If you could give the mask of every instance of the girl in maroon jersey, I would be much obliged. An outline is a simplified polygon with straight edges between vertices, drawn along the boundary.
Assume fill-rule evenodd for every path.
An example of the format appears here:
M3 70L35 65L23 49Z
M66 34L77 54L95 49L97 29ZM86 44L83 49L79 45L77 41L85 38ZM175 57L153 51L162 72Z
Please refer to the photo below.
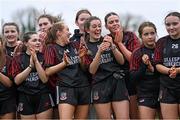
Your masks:
M7 52L7 56L8 55L12 57L15 56L15 55L20 53L21 52L22 44L22 43L19 39L19 35L20 33L19 28L17 24L13 22L7 22L9 23L5 23L2 28L2 32L3 36L5 39L5 48Z
M11 61L11 57L7 55L6 55L3 44L2 38L0 38L0 119L15 119L16 105L16 98L14 90L15 92L15 90L13 86L13 84L12 77L10 77L11 67L10 69Z
M161 73L160 78L160 96L159 94L160 103L162 114L163 119L178 119L180 115L179 116L180 106L180 13L178 12L170 12L165 18L165 24L168 35L163 37L158 40L157 45L155 51L155 57L154 57L156 65L157 70Z
M47 34L48 29L55 23L59 21L59 19L58 18L53 16L49 14L43 14L39 16L37 21L38 23L39 30L38 33L40 39L42 43L42 50L41 51L43 52L45 45Z
M70 38L70 41L74 42L74 43L77 47L78 49L80 45L80 40L81 40L84 34L84 24L85 22L91 15L90 11L86 9L82 9L80 10L76 13L75 22L75 23L78 27L78 29L75 29L74 32L73 36Z
M157 33L155 25L151 22L143 22L140 26L138 30L140 38L142 39L142 46L134 51L132 54L130 65L130 72L131 70L130 79L132 83L137 85L137 92L139 111L139 118L142 119L155 119L156 111L156 110L159 106L158 98L159 92L159 84L160 86L159 79L159 75L156 70L153 60L154 56L155 45Z
M20 113L21 119L50 119L52 116L52 105L53 107L52 101L53 103L52 98L49 90L46 83L47 83L48 79L46 76L43 66L44 64L44 58L43 54L39 52L41 44L38 34L35 32L28 32L23 35L23 42L26 47L26 48L21 54L16 56L13 58L12 67L12 74L14 78L14 81L17 86L18 94L18 112Z
M58 18L53 16L49 14L43 14L39 16L37 22L38 20L38 25L39 29L38 34L40 39L42 43L42 52L44 51L45 47L45 45L46 41L45 41L47 38L47 32L53 24L59 21ZM57 80L52 78L49 78L48 83L49 86L52 93L52 95L54 102L56 101L55 96L55 92L56 84ZM55 105L53 109L53 117L54 119L58 119L59 118L57 105Z
M129 109L128 92L126 88L125 81L124 77L122 76L120 71L123 71L120 67L120 65L124 64L124 58L122 54L116 47L112 39L112 37L108 36L108 35L103 38L101 35L101 31L102 27L100 19L98 17L92 16L85 23L85 29L87 33L85 41L89 52L91 53L90 56L92 61L89 66L89 71L92 75L93 76L92 87L92 95L93 105L94 105L99 119L111 119L112 110L113 110L117 119L128 119L129 117ZM121 73L124 74L123 72Z
M131 85L129 79L129 64L131 55L133 51L134 50L141 45L138 39L134 33L127 31L123 31L122 25L120 23L120 19L118 15L119 14L113 13L115 12L111 12L107 14L104 19L105 19L105 26L110 32L110 37L111 35L115 43L124 56L125 58L125 64L121 67L124 68L125 74L125 79L127 88L129 93L130 99L130 118L135 119L139 118L138 117L137 115L138 115L136 91L135 86Z
M57 85L56 86L56 90L57 94L56 94L59 113L60 119L73 119L71 118L80 119L86 119L88 114L88 110L90 102L90 84L86 76L82 70L81 67L82 60L79 58L85 55L79 56L78 48L77 48L72 44L75 42L70 42L69 40L70 34L68 26L62 22L58 23L55 23L49 30L47 43L48 42L45 52L45 55L46 73L48 77L53 77L57 79L58 79Z

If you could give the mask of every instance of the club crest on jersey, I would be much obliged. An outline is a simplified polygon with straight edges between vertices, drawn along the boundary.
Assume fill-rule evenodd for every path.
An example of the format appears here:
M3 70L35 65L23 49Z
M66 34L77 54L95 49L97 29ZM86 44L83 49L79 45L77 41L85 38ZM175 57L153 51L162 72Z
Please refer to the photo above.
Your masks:
M67 98L67 93L66 92L62 92L60 95L60 100L66 100Z
M23 111L23 103L19 103L18 106L17 111L20 111L18 112Z
M96 100L100 99L99 98L98 91L95 91L93 95L93 99Z
M178 44L172 44L172 49L178 49Z

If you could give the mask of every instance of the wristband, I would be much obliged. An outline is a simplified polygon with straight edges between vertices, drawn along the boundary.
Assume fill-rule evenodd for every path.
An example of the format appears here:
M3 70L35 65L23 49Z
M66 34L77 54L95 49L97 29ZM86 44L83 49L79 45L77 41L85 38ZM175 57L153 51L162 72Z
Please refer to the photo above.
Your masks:
M115 50L116 49L116 45L113 44L111 47L111 50Z
M28 67L32 69L33 68L31 64L28 66Z

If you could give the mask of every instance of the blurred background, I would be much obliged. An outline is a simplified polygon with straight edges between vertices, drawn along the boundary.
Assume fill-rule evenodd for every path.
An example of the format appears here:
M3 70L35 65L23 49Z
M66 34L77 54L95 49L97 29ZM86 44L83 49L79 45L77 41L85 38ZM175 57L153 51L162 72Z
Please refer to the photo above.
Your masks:
M16 22L20 26L22 34L27 31L38 30L37 23L37 19L39 15L44 13L51 14L55 16L58 16L68 24L71 32L71 34L76 27L75 22L75 16L77 11L83 8L89 9L93 16L98 16L101 20L104 26L104 16L108 13L112 11L118 13L120 16L121 21L123 25L124 29L132 31L136 33L139 26L143 21L149 21L153 22L156 26L158 31L158 37L161 37L167 34L165 28L164 23L164 19L166 15L170 12L175 11L180 11L180 0L0 0L0 30L5 22ZM103 34L106 34L107 32L105 28L103 28Z

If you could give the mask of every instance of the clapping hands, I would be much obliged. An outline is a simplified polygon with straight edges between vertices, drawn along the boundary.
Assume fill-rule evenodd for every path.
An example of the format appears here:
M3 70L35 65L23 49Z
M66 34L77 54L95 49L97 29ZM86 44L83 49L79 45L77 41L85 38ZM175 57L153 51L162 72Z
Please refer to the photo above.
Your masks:
M151 63L148 55L146 54L145 53L142 57L142 59L143 63L147 65L148 66L148 70L152 72L154 72L154 68Z

